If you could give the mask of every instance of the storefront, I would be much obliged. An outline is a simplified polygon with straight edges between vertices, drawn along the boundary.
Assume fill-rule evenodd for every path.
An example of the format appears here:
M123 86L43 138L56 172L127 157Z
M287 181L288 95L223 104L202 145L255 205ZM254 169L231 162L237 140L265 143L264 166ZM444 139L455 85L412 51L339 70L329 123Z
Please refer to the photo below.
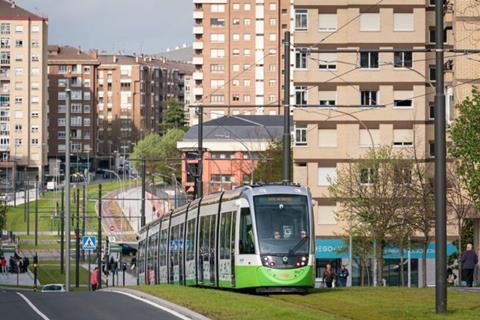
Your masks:
M316 239L316 274L317 278L321 278L326 265L331 264L334 269L338 270L342 264L349 266L349 252L348 243L341 239L329 238L331 239ZM399 248L393 245L387 244L384 249L384 278L387 286L399 286L401 281L400 252ZM356 249L354 243L351 281L354 286L359 285L363 282L364 285L373 285L373 273L374 265L372 257L367 257L362 261L359 256L355 256ZM412 243L410 247L405 249L403 253L404 275L404 279L408 279L408 259L410 256L410 274L412 286L417 286L421 277L421 264L423 251L418 243ZM428 278L431 279L434 272L434 266L433 262L435 257L435 245L432 241L427 248L427 270ZM449 256L457 252L457 248L452 243L448 243L447 248L447 255Z

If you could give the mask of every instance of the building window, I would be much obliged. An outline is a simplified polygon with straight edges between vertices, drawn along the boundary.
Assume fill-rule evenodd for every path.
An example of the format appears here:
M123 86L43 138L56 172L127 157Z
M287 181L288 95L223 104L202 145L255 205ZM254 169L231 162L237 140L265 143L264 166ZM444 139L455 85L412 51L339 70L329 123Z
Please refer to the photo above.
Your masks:
M18 25L16 26L15 27L15 32L18 33L23 33L23 26Z
M250 80L246 79L243 81L244 88L245 87L250 87L250 82L251 84Z
M40 60L38 55L34 54L31 56L32 62L39 62L39 60Z
M233 10L237 11L240 10L240 4L238 3L233 3L232 7L233 9Z
M32 144L33 145L39 145L39 139L37 138L33 138L32 140L31 138Z
M334 106L336 105L336 91L319 91L319 105L327 107Z
M68 72L68 68L67 65L59 65L58 68L58 72L60 73L64 73Z
M396 51L398 52L394 52L394 67L397 68L412 68L412 52L408 51Z
M32 134L33 133L37 133L40 132L40 131L38 126L32 126L31 129Z
M89 127L91 123L90 118L84 118L83 120L83 124L85 127Z
M224 95L211 95L210 98L211 103L223 103L224 101Z
M15 75L18 76L22 76L23 74L23 68L16 68L15 71Z
M244 95L243 98L244 98L244 102L250 102L251 100L251 96L249 95Z
M16 138L15 141L15 145L17 146L21 146L22 144L22 139L18 138Z
M240 34L238 33L234 33L232 36L233 41L239 41L240 39Z
M40 29L39 25L32 25L32 26L31 28L33 33L39 32L40 30Z
M413 130L409 129L394 129L393 135L394 137L393 144L394 146L403 147L413 146Z
M399 108L409 108L413 107L413 91L395 90L394 93L394 107Z
M236 18L233 18L232 20L232 24L235 25L240 25L240 19Z
M223 88L225 84L225 81L223 80L211 80L210 83L211 88L214 89Z
M430 157L435 157L435 143L433 142L429 142L429 153Z
M249 49L244 49L244 56L250 56L251 54L251 50Z
M319 14L319 31L324 32L332 32L337 30L337 14Z
M10 23L1 23L0 26L0 34L10 34Z
M214 43L224 43L225 39L225 35L223 34L215 34L215 33L210 35L210 41Z
M360 182L363 184L372 184L376 182L377 180L378 174L378 170L374 168L362 168L360 172Z
M82 105L77 103L72 103L71 108L71 112L74 113L81 113L82 111Z
M212 4L211 7L211 12L216 13L221 13L225 12L225 5L221 4Z
M320 70L335 70L336 68L337 58L337 54L335 53L320 53L319 56L319 65L318 65Z
M380 31L380 14L378 13L361 13L360 16L360 31Z
M15 124L15 132L20 133L18 132L22 132L22 124Z
M337 171L336 167L319 167L318 170L318 185L321 186L328 186L336 183L337 175Z
M378 95L378 91L373 91L367 90L363 91L362 89L361 94L361 105L364 106L374 106L378 105L378 99L377 101Z
M271 26L275 26L277 24L277 20L273 18L272 18L268 20L270 21L269 22Z
M244 25L247 26L251 25L251 20L247 18L245 19L244 20Z
M272 2L269 4L269 10L272 11L276 11L277 9L277 4Z
M7 49L11 48L10 47L10 39L8 38L0 38L0 48Z
M58 126L63 127L67 124L66 123L65 118L58 118Z
M399 31L403 32L410 31L414 31L414 17L413 13L394 13L394 31Z
M272 72L276 72L276 64L270 64L269 67L269 71Z
M295 145L298 146L306 146L307 144L307 127L305 126L297 126L295 129Z
M379 68L379 56L378 52L361 52L360 55L360 67L363 68L371 69L375 69Z
M210 54L212 59L213 58L222 58L225 56L225 52L224 49L211 49Z
M236 64L235 64L233 65L232 66L232 71L236 72L240 71L240 65Z
M41 45L39 45L39 41L37 40L32 40L32 46L33 48L37 48Z
M17 39L15 42L15 47L18 48L22 48L23 46L23 40L21 39Z
M301 49L296 51L296 55L295 66L297 69L307 69L307 65L308 53L307 54L306 50L301 50Z
M306 9L296 9L295 12L295 30L307 30L308 28L308 10Z
M429 67L429 81L434 82L436 81L436 69L434 65L430 66Z
M430 120L434 120L435 118L435 104L431 103L429 106L429 118Z
M245 3L244 6L244 10L246 11L250 11L251 9L251 4L249 3Z
M240 95L236 94L233 94L232 99L232 101L236 102L240 101Z
M297 106L306 105L307 103L307 87L305 86L299 86L295 87L295 103Z
M58 139L63 140L66 138L66 132L64 131L58 131L58 136L57 134Z
M239 56L240 54L240 49L233 49L232 51L232 55L235 56Z
M210 21L210 25L213 27L224 27L225 25L225 19L221 18L211 18Z
M22 104L23 102L23 97L18 96L16 97L15 98L15 104Z
M246 41L250 41L251 39L251 34L249 33L245 33L243 36L243 40Z

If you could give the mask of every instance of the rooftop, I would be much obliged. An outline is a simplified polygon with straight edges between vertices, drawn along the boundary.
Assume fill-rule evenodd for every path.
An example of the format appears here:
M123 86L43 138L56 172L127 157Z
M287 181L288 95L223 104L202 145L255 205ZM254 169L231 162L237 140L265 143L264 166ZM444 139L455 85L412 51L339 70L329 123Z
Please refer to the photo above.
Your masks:
M81 50L81 49L68 46L48 45L48 57L49 63L57 61L73 61L71 60L78 61L90 61L93 63L99 63L96 52L94 51L90 51L86 52Z
M28 19L39 20L43 20L44 18L38 15L32 13L16 5L15 1L0 0L0 20L20 20Z

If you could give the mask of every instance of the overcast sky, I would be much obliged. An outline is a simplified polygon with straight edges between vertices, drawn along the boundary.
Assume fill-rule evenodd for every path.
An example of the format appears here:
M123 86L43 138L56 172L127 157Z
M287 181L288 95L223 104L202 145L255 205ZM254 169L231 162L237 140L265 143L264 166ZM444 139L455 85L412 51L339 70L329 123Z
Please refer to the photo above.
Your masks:
M18 5L32 12L48 17L49 23L49 44L56 44L78 46L85 50L92 48L114 52L121 50L127 53L155 53L165 51L165 49L180 46L184 43L190 44L193 38L192 31L192 0L15 0Z

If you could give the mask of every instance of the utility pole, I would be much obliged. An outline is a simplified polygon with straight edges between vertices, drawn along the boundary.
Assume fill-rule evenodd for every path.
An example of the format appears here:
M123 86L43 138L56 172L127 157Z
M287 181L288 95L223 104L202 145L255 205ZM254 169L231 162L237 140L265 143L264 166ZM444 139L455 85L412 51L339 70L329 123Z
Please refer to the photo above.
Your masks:
M30 187L28 178L27 177L27 188L25 204L24 205L26 209L26 221L27 231L27 235L30 235L30 221L29 212L30 214L29 207L29 198L30 194L29 185Z
M79 289L79 270L80 248L80 222L79 224L80 218L80 190L81 189L77 188L76 193L76 217L75 238L75 243L76 247L75 256L75 287Z
M197 183L196 189L197 193L197 198L201 198L203 195L203 105L198 105L197 113L198 117L198 164L197 175L196 179Z
M100 290L102 286L101 281L101 269L102 271L101 265L102 259L101 255L102 251L102 184L99 184L98 191L98 225L97 246L97 273L98 287Z
M86 230L85 231L86 219L86 208L87 204L86 195L86 181L83 185L83 203L82 207L83 207L82 213L83 217L82 222L82 237L85 236ZM82 260L84 263L85 259L85 253L83 249L82 251Z
M28 187L27 184L28 179L27 178L27 174L26 165L24 168L24 221L26 224L27 218L27 210L26 203Z
M444 1L435 1L435 15L436 23L435 27L436 53L436 70L435 121L435 207L436 217L435 226L436 264L435 268L436 280L436 313L443 314L447 312L447 302L446 269L447 265L446 248L446 165L446 117L444 87L444 19L443 12Z
M65 222L64 201L64 190L62 187L62 190L61 195L62 193L61 202L61 215L60 219L61 229L61 236L60 247L61 245L60 254L60 273L63 274L64 272L64 249L65 237L64 233L65 229ZM57 205L58 207L58 202Z
M35 247L39 246L38 245L38 176L35 182L35 228Z
M284 121L283 144L283 184L289 184L291 180L290 173L290 148L291 144L290 125L290 32L286 31L284 35Z
M142 193L141 197L142 201L141 206L141 227L143 227L146 223L145 201L146 201L145 197L146 189L146 159L142 158L142 180L141 193Z
M70 207L70 150L71 152L70 143L70 102L71 96L70 83L70 79L67 79L66 92L66 117L65 126L66 134L65 163L65 178L64 182L65 188L65 212L66 210L65 221L66 242L65 251L66 265L65 284L67 293L70 289L70 214L71 216Z

